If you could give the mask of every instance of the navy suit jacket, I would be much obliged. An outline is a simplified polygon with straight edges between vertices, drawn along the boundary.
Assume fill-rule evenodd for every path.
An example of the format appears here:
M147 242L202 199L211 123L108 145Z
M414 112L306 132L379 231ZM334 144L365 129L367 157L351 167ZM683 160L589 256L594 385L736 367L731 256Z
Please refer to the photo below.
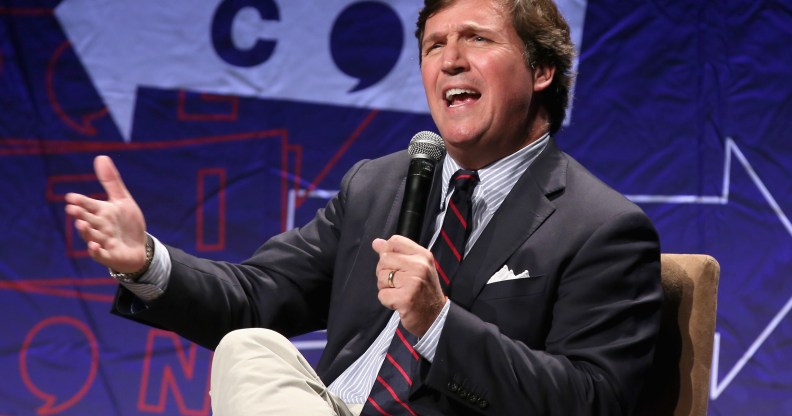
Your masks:
M659 241L649 218L636 206L596 178L551 141L511 191L461 265L449 295L452 302L433 363L421 360L410 398L421 414L563 415L630 414L652 359L659 324L662 295L659 274ZM241 265L200 259L169 246L173 267L167 292L141 312L129 314L134 295L122 288L118 291L114 311L147 324L169 329L212 350L230 330L248 327L266 327L290 336L327 328L328 343L316 371L328 385L369 347L393 312L379 304L374 272L379 256L370 248L373 238L389 238L395 231L404 190L408 153L402 151L379 159L359 162L344 176L339 193L305 226L271 238ZM516 273L528 270L530 278L486 284L490 277L505 265ZM442 186L437 168L427 212L437 213ZM423 234L428 240L435 215L427 215Z

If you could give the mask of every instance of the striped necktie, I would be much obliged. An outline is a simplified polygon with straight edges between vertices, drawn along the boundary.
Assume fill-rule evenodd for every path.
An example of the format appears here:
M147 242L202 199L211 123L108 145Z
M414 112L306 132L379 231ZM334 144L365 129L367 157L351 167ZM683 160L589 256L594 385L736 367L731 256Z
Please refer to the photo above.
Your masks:
M451 181L453 192L449 200L446 210L440 233L432 249L435 260L435 264L442 287L446 293L463 258L467 239L472 229L472 196L474 187L478 184L479 178L475 171L460 169L452 176Z
M362 411L361 416L382 415L389 416L406 415L417 416L416 412L408 401L408 395L413 382L412 376L421 358L412 346L417 342L417 337L407 331L400 322L366 403ZM475 171L459 170L451 178L452 191L439 236L432 249L441 285L446 293L465 252L465 244L472 227L472 207L471 198L473 189L480 179Z

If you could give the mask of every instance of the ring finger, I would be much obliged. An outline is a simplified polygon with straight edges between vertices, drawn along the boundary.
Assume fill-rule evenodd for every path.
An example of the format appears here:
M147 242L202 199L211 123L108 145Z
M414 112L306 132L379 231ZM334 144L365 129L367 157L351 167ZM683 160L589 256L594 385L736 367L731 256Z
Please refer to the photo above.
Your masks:
M86 241L92 241L96 242L102 246L104 246L108 238L106 234L92 227L91 224L84 220L76 220L75 225L82 238Z
M396 283L398 270L392 269L383 269L379 275L378 282L378 289L392 289L397 287Z

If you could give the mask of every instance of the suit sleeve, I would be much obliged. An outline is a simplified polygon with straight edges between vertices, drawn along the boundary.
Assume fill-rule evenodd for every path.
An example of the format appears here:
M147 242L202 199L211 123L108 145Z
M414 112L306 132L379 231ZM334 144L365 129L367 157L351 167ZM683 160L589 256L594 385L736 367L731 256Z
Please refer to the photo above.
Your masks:
M330 288L349 183L365 161L355 165L344 177L340 192L304 227L288 231L272 238L260 247L251 258L240 264L212 261L195 257L173 247L168 247L172 263L172 269L167 289L163 295L143 308L132 308L133 304L142 302L130 292L122 287L118 289L112 312L149 325L170 330L209 349L214 349L224 335L232 330L251 327L262 327L275 330L288 337L326 327Z
M555 295L550 326L544 350L532 349L521 342L507 337L495 326L457 305L451 306L434 360L425 379L427 385L447 395L455 404L481 413L495 415L519 414L560 415L614 415L630 413L640 389L642 379L651 364L659 323L662 298L659 276L659 246L654 228L644 214L637 210L615 216L598 227L582 245L563 269ZM514 319L531 320L531 316L515 316Z

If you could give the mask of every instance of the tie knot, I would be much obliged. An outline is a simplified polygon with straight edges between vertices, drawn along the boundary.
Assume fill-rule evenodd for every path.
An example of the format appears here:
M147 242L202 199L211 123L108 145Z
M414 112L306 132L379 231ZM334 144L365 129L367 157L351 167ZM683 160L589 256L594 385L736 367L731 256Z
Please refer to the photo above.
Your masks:
M451 182L456 190L463 193L472 193L473 189L479 181L478 175L476 171L467 170L463 169L460 169L454 173L452 177Z

